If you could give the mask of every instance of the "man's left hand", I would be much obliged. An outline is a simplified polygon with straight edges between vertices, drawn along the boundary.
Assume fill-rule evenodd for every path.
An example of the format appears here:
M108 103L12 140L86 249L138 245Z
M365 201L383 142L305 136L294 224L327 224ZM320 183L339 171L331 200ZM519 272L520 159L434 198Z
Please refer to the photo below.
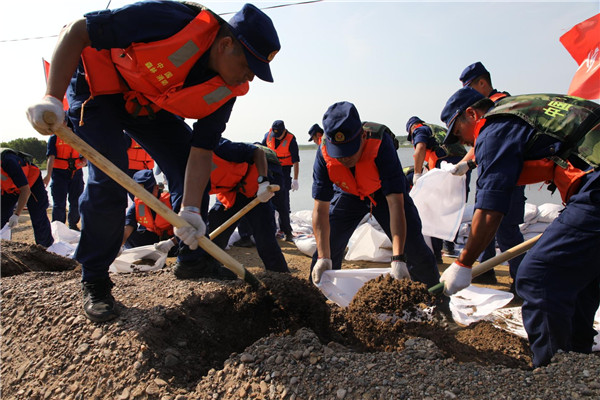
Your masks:
M299 188L299 184L297 179L293 179L291 185L291 190L293 191L297 191Z
M391 270L390 274L393 278L398 279L411 279L410 275L407 268L406 263L402 261L392 261L391 264Z

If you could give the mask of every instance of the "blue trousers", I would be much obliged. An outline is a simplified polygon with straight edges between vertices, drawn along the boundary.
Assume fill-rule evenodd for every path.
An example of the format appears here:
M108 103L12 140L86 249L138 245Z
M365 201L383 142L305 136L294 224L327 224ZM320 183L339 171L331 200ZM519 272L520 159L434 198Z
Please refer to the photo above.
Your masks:
M285 259L276 238L275 233L276 228L274 215L274 211L269 202L258 204L243 217L251 227L258 253L265 266L266 270L278 272L290 272ZM228 209L225 209L224 205L218 201L213 206L208 214L208 225L207 230L210 232L216 229L220 226L236 213L253 200L241 194L237 194L235 205ZM223 249L227 246L229 239L240 221L238 220L230 226L214 239L213 242Z
M271 201L275 209L279 214L279 224L280 230L287 234L292 233L290 218L290 198L289 193L291 189L291 177L290 175L292 166L285 166L287 167L282 167L283 175L280 186L280 190L276 192Z
M559 216L544 232L540 239L524 258L517 273L516 282L517 294L524 299L522 309L523 321L533 354L533 367L547 365L558 350L590 353L596 332L593 328L593 320L600 301L600 170L588 176L579 192L572 197L564 210Z
M330 233L330 247L333 269L341 269L342 260L349 240L360 222L370 210L370 203L369 199L361 200L356 196L337 191L332 199L329 211ZM407 227L407 235L404 248L407 261L407 266L412 280L424 283L429 287L439 283L439 272L434 255L425 242L422 233L421 221L416 208L410 196L404 194L404 209ZM372 208L373 215L389 238L391 239L391 234L389 218L389 210L387 201L381 190L372 195L377 205ZM319 256L316 250L312 257L311 272Z
M27 207L33 228L35 241L36 243L45 247L51 246L54 241L51 230L51 225L46 212L49 205L46 189L41 175L30 188L31 194L27 203ZM4 193L1 197L1 224L2 228L6 224L13 213L18 200L19 194Z
M183 119L165 111L159 111L153 119L146 117L134 118L125 111L122 95L105 95L96 97L87 103L84 114L84 126L79 126L80 109L70 109L68 115L78 135L124 172L128 169L127 147L123 135L125 130L148 151L151 156L162 168L168 180L172 206L175 212L179 211L183 193L185 171L192 136L191 129ZM89 162L88 181L80 200L81 226L81 238L74 257L82 264L82 281L91 281L108 278L108 268L117 255L121 245L127 200L127 191L93 164Z
M504 216L496 233L495 240L492 240L479 258L480 263L496 256L496 242L502 252L503 252L523 242L523 236L518 225L524 223L524 212L526 199L524 193L525 186L517 186L513 191L511 198L511 204L508 213ZM511 277L515 279L519 266L526 255L522 254L508 261L509 265L509 272Z
M82 168L74 171L63 169L58 169L54 168L52 172L52 180L50 186L53 201L52 216L52 221L59 221L64 223L68 220L69 227L76 226L80 219L79 204L79 199L84 189L83 173ZM69 204L68 218L66 210L67 199Z

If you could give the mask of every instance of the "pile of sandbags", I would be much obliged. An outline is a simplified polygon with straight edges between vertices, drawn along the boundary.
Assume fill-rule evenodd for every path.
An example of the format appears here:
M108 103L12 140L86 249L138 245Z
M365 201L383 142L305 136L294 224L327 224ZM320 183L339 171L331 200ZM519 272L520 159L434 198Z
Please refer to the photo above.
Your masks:
M559 214L564 208L562 205L547 203L537 206L533 204L525 203L524 222L519 225L525 241L541 233L557 218ZM470 232L471 222L474 210L473 205L470 204L465 207L461 224L458 233L456 243L461 244L465 244Z

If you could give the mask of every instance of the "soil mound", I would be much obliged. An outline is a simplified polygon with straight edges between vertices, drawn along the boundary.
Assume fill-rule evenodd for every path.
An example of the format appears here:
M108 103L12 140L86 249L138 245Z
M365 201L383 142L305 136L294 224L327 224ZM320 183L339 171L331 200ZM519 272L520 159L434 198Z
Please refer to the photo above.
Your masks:
M57 255L48 251L42 246L35 244L29 244L11 241L1 240L1 269L0 271L2 276L10 276L33 271L63 271L74 270L79 264L75 260Z

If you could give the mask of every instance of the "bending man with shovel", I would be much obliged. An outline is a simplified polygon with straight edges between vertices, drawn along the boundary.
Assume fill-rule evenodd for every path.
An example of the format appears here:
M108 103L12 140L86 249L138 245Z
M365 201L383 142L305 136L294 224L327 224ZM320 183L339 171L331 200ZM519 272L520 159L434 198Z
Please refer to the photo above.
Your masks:
M195 251L206 230L200 211L203 195L211 172L212 152L225 128L237 96L246 94L255 75L266 81L273 82L269 64L280 48L277 33L269 17L253 5L247 4L227 22L211 11L191 2L162 1L134 3L115 10L92 12L66 26L61 33L51 63L46 96L28 108L28 118L36 130L45 135L60 131L63 119L62 100L66 91L70 106L68 114L77 134L122 171L126 171L128 164L123 131L127 131L152 157L164 171L169 183L173 208L186 223L174 233L187 245L180 249L176 268L197 269L197 277L221 278L223 268L215 268ZM82 233L75 257L82 265L83 306L86 316L93 321L107 321L117 316L108 269L120 249L127 197L125 190L92 162L87 185L81 199ZM196 119L192 129L184 118Z
M600 302L600 107L597 103L565 95L541 94L506 97L495 103L469 87L464 87L451 96L440 115L449 129L444 143L459 142L474 146L478 167L477 194L470 236L458 259L441 275L446 294L451 295L471 284L471 267L479 255L492 239L510 205L511 195L516 186L539 182L547 182L558 188L566 207L561 214L545 231L537 243L527 254L520 265L516 277L516 291L523 300L522 315L532 351L534 367L546 365L558 350L590 353L596 332L593 328L594 316Z

